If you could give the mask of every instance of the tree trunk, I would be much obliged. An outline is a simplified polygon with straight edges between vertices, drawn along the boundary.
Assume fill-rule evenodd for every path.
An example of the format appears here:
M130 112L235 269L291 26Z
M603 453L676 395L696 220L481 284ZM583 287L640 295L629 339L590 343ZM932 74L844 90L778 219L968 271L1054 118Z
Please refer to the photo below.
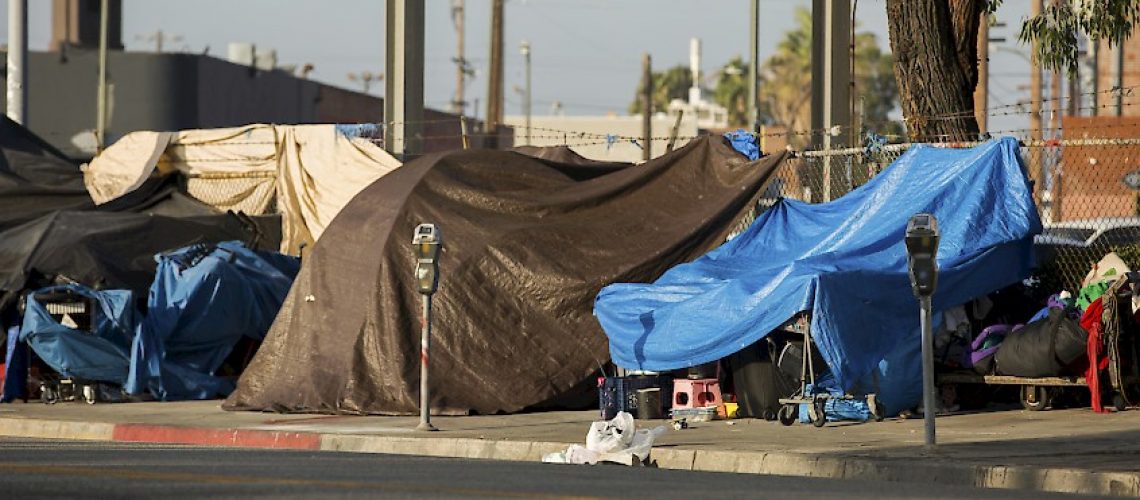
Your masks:
M891 48L895 59L894 72L900 94L900 99L909 137L912 141L933 142L975 140L979 131L974 112L973 94L977 81L977 31L984 0L887 0L886 4Z

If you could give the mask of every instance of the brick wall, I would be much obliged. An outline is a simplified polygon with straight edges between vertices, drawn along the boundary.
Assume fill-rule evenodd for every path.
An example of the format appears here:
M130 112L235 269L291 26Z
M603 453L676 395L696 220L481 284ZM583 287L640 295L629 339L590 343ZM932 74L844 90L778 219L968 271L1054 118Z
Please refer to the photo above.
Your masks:
M1126 174L1140 170L1140 146L1100 145L1096 146L1065 146L1061 150L1062 177L1059 193L1054 194L1054 204L1059 204L1059 220L1069 220L1108 217L1121 217L1137 215L1137 191L1128 188L1122 181ZM1112 117L1065 117L1064 139L1125 138L1140 138L1140 116Z

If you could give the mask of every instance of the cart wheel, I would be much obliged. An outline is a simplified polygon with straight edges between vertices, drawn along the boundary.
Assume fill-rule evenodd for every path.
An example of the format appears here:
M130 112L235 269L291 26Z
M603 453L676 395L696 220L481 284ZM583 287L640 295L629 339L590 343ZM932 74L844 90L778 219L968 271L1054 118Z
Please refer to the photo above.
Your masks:
M1046 387L1038 386L1022 386L1021 391L1021 404L1026 410L1033 411L1040 411L1045 409L1048 404L1048 391Z
M879 402L875 394L869 394L866 398L869 410L875 422L882 422L884 419L884 410L881 402Z
M1127 409L1127 404L1122 393L1114 393L1112 400L1113 407L1118 411L1123 411Z
M815 427L820 428L826 424L826 413L825 408L826 400L822 398L818 398L813 401L815 412L815 419L811 422Z
M770 408L765 408L762 413L762 416L765 421L773 421L777 419L777 413Z
M51 405L56 403L58 401L58 397L54 391L48 386L44 385L45 386L41 386L41 402L45 404Z
M798 418L798 405L792 404L785 404L780 409L778 413L778 418L781 424L785 426L791 426Z
M85 385L82 389L82 395L85 402L90 405L94 405L97 400L95 387L90 385Z

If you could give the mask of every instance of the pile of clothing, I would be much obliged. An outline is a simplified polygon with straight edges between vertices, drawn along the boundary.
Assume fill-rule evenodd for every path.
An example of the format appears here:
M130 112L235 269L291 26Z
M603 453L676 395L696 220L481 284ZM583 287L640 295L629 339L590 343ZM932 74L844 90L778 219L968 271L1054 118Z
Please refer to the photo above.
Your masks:
M1108 316L1115 318L1118 301L1105 299L1116 295L1122 287L1129 286L1130 276L1138 278L1116 253L1109 253L1089 271L1076 295L1064 290L1049 297L1046 306L1030 316L1026 321L991 324L973 336L965 317L959 319L950 311L944 317L944 327L936 339L936 351L942 355L942 363L949 366L971 369L979 374L1024 377L1085 377L1092 394L1094 410L1103 411L1100 401L1100 380L1109 363L1107 346L1116 344L1116 336L1109 342L1105 337ZM1140 300L1134 293L1130 313L1135 314L1140 308ZM1105 315L1108 308L1113 314Z

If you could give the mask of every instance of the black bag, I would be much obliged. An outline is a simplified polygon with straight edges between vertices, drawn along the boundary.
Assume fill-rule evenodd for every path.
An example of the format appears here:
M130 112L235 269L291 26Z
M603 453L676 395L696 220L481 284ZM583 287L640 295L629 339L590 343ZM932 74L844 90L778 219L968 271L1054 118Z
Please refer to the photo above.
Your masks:
M1007 335L994 356L996 371L999 375L1030 377L1043 377L1068 375L1065 369L1085 356L1087 351L1087 332L1075 321L1066 317L1064 311L1058 308L1052 308L1047 317L1031 323L1021 329Z
M733 382L738 402L738 416L746 417L774 419L780 407L778 399L789 397L798 389L797 382L788 377L778 369L775 360L775 354L784 343L770 336L755 343L728 357L728 363L732 371Z

